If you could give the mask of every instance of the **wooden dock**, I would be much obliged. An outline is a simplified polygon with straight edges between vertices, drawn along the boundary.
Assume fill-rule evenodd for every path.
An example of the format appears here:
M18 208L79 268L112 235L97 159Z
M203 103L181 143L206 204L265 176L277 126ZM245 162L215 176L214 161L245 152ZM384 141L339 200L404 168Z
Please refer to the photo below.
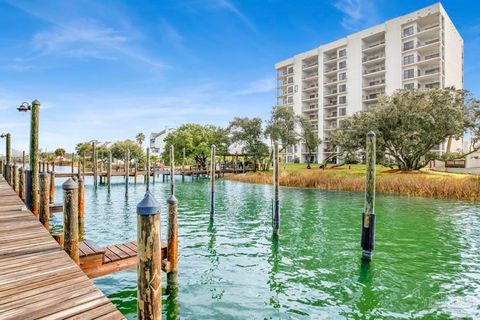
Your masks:
M91 281L83 271L76 265L31 212L25 209L24 204L4 179L0 175L0 319L124 319L123 315L116 308Z
M106 275L111 273L133 268L136 268L137 258L137 246L136 241L121 244L117 244L104 248L99 246L92 241L86 240L79 244L80 256L80 267L90 278L94 278ZM162 267L163 271L168 272L170 269L170 264L166 259L162 259ZM167 244L162 242L162 258L167 258Z

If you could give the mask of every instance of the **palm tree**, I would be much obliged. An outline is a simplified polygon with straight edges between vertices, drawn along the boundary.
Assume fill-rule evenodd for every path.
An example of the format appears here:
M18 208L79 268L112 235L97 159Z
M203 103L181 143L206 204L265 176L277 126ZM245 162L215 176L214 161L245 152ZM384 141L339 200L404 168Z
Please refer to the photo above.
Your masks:
M140 134L139 132L136 136L136 142L140 145L142 145L145 139L145 135L144 134L140 132Z

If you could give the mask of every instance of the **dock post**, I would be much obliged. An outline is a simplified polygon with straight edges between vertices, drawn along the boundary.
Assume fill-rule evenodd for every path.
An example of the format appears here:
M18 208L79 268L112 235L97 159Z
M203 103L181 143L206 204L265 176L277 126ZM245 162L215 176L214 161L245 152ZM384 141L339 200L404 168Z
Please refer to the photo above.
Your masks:
M84 220L85 207L84 204L84 181L80 175L78 178L78 220L79 238L82 239L84 234L84 225L85 227Z
M186 181L185 180L185 165L186 151L184 147L182 150L182 157L183 155L182 162L182 182Z
M366 139L366 179L365 204L362 216L362 232L361 237L362 259L370 261L371 259L375 244L375 215L374 211L375 203L375 176L376 154L376 134L372 131L368 131Z
M157 320L161 320L162 289L161 250L161 235L160 206L151 193L147 191L142 201L137 206L137 316L139 320L150 319Z
M111 189L111 178L112 160L112 155L111 151L109 151L108 162L107 172L108 190L109 192Z
M85 152L82 152L82 177L85 181L85 165L86 161L85 156Z
M12 188L18 195L18 184L17 180L18 176L17 165L16 167L15 161L12 166Z
M19 170L19 195L22 201L25 203L26 199L25 198L25 172L24 167L21 167Z
M32 102L31 113L31 126L30 149L30 160L31 182L30 186L32 187L28 191L30 194L30 201L29 208L36 217L39 213L39 150L38 146L39 132L39 119L40 103L37 99Z
M175 196L175 182L174 175L175 177L174 164L174 147L175 146L171 145L170 150L170 162L171 166L170 170L171 174L170 185L170 191L171 195L167 201L169 209L168 222L168 234L167 247L168 259L171 267L170 272L167 273L167 281L169 286L176 285L178 284L177 268L178 262L178 221L177 204L177 200Z
M46 230L49 230L49 220L50 216L49 199L49 194L50 188L49 184L50 175L46 172L41 172L40 175L40 196L39 217L39 221L42 223Z
M279 190L279 149L278 142L274 142L274 147L274 199L272 216L272 220L273 232L275 236L278 236L280 227L280 213Z
M125 175L125 193L128 194L129 175L130 155L130 151L128 148L126 152Z
M134 183L136 186L137 182L137 177L138 165L137 160L135 160L134 172L135 172L134 179Z
M54 203L55 191L55 173L53 169L50 173L50 182L49 199L49 203L52 204Z
M215 155L216 147L217 146L213 145L211 146L211 150L210 177L211 181L210 182L211 191L210 204L210 217L212 220L215 212L215 168L216 170L215 161Z
M74 171L74 153L72 153L71 156L71 173L73 177Z
M150 177L151 164L150 163L150 148L147 148L146 152L147 156L146 163L146 175L145 179L146 183L146 191L149 191Z
M67 253L78 266L79 262L79 250L78 223L78 184L71 177L63 184L64 196L64 218L63 222L64 238L64 248Z
M242 158L242 173L245 173L245 155L243 155Z
M94 141L92 144L93 149L92 154L92 168L93 178L94 188L97 188L97 156L96 145Z

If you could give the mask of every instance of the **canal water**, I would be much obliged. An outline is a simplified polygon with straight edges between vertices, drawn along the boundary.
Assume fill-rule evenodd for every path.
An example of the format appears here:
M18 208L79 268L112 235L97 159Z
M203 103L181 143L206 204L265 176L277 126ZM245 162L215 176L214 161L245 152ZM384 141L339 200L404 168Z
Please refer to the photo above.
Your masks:
M176 192L179 203L179 288L177 294L167 294L165 274L163 280L163 313L165 319L376 319L444 319L451 318L480 319L480 206L469 203L384 195L377 195L377 246L371 264L361 262L359 244L361 215L364 197L361 193L281 188L281 234L278 241L272 239L271 218L272 187L268 185L254 185L222 180L216 181L217 209L213 226L209 222L209 180L193 180L187 177L184 183L177 177ZM86 222L86 238L107 246L136 239L136 205L146 192L142 177L136 186L131 179L127 198L122 177L114 178L110 194L103 185L95 191L89 177L85 188ZM136 273L134 269L102 277L94 281L128 319L136 319ZM168 184L158 180L150 189L162 205L162 238L166 237ZM62 202L61 179L57 179L56 202ZM53 225L58 228L62 222L62 214L55 214Z

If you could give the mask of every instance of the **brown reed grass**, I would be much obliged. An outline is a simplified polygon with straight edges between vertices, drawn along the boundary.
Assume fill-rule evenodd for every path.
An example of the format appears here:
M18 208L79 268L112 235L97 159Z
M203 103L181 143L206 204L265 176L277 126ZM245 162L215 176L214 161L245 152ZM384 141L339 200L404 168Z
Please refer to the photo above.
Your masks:
M444 176L420 172L414 173L387 173L383 172L377 177L376 184L376 192L403 195L456 200L463 200L476 202L480 202L480 177L468 176ZM311 188L330 190L354 191L363 192L365 189L365 182L364 177L358 176L350 176L343 174L322 173L321 171L313 172L306 170L282 170L280 176L280 185L288 187ZM262 184L272 184L272 174L268 172L258 172L239 175L231 175L227 177L228 179L242 182Z

